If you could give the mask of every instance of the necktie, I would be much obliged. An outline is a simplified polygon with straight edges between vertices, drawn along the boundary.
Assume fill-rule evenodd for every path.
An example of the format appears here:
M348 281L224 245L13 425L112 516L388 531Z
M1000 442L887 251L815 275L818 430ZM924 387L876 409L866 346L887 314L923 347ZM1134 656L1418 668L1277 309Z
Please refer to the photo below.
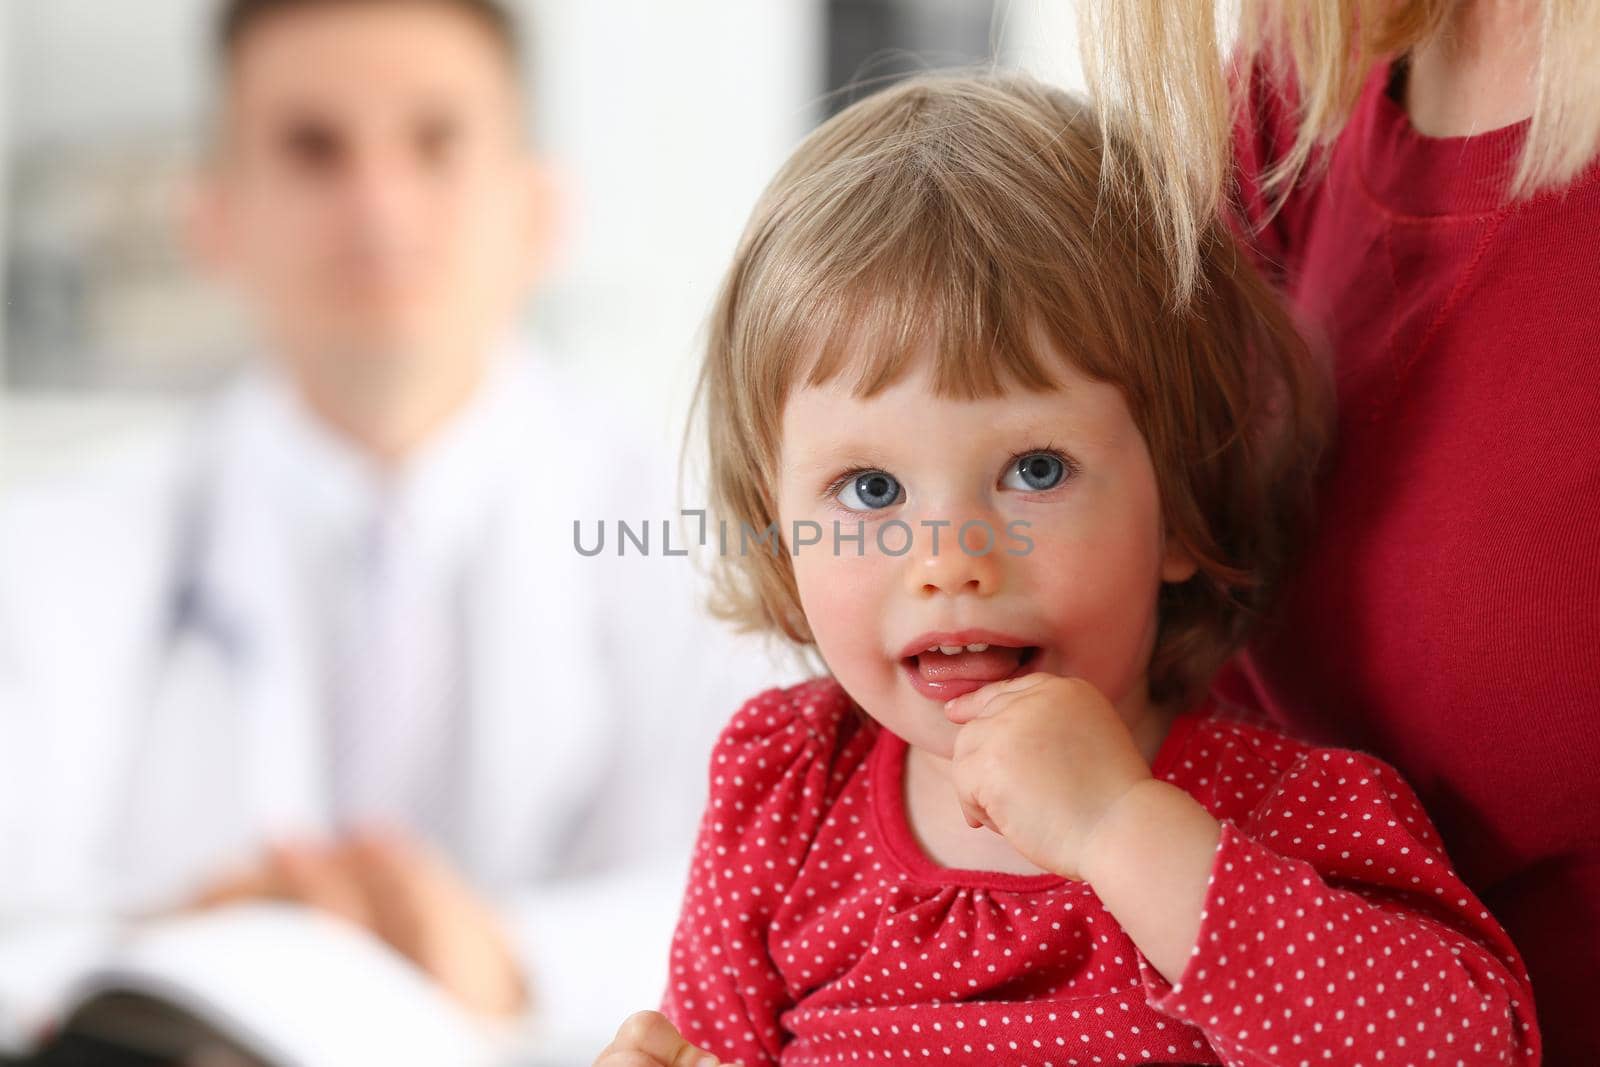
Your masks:
M381 499L358 537L335 641L330 716L330 792L336 824L345 828L371 823L394 824L435 839L447 828L444 785L451 760L450 698L444 687L455 674L445 663L456 638L446 598L429 599L423 563L410 526L392 499Z

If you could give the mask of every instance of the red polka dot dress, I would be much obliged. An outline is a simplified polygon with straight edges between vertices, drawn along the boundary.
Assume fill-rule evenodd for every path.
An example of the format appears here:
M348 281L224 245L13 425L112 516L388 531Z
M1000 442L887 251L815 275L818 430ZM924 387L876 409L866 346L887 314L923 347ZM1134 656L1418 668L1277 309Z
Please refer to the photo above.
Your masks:
M1525 972L1512 944L1457 877L1409 788L1384 763L1359 753L1309 747L1206 706L1178 717L1151 769L1197 798L1223 825L1195 950L1179 982L1171 985L1148 963L1084 881L938 867L912 838L903 803L904 741L868 720L832 679L817 679L752 698L725 729L712 756L710 791L675 938L663 1010L689 1040L731 1062L786 1065L921 1062L948 1064L1536 1064L1538 1037Z

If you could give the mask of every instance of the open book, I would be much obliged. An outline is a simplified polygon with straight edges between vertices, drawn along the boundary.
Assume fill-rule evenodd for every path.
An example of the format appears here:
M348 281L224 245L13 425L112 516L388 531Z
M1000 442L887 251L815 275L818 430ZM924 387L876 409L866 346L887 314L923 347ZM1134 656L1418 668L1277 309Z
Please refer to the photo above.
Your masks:
M77 961L75 974L53 974L42 956L36 975L55 1003L48 1011L18 1018L15 1005L7 1004L10 1048L0 1045L0 1055L27 1053L64 1034L177 1061L194 1061L204 1049L214 1062L262 1063L274 1067L344 1067L378 1062L390 1067L472 1067L505 1062L509 1045L450 1001L403 957L342 921L309 910L281 904L247 904L130 926L96 945L94 962ZM14 987L25 960L7 959L5 981Z

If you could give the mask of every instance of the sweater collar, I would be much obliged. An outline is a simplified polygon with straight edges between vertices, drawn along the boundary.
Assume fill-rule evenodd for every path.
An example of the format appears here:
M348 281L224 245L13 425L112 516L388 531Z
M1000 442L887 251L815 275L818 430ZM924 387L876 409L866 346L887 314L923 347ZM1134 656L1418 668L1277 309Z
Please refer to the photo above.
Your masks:
M1481 215L1496 212L1508 203L1509 186L1531 123L1528 119L1465 137L1428 137L1417 131L1404 107L1402 92L1404 69L1400 63L1387 62L1372 71L1352 120L1353 141L1358 151L1357 165L1367 190L1395 214L1422 217Z

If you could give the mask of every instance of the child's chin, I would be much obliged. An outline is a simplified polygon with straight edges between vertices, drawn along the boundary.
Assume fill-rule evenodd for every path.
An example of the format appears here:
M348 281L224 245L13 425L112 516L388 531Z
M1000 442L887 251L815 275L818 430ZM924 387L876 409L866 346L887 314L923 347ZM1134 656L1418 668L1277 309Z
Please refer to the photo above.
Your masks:
M906 689L895 693L881 705L857 701L863 712L880 726L900 738L908 745L921 751L925 754L946 760L953 758L958 728L944 717L942 705L932 705L915 692ZM874 707L885 710L883 714L875 713Z
M939 721L917 723L918 729L899 733L907 744L920 750L925 754L943 760L953 760L958 727L943 719L941 708Z

